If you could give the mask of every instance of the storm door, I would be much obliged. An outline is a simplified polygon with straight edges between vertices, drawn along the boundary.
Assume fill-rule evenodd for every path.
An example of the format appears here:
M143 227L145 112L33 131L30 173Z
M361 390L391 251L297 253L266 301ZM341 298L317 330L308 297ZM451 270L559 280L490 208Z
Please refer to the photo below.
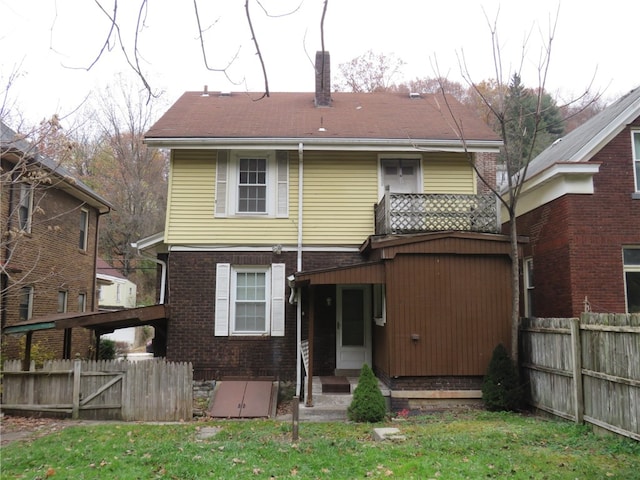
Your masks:
M364 363L371 364L371 290L370 286L356 285L338 285L337 290L336 347L336 369L341 370L347 370L360 369Z
M382 184L383 190L388 186L391 193L419 193L419 160L415 159L393 159L390 158L381 160L382 176Z

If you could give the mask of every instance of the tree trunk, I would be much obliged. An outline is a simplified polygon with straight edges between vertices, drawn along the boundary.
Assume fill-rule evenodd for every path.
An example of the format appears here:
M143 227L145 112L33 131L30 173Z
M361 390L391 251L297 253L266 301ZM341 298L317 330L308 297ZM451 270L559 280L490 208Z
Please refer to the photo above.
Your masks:
M520 278L519 257L517 229L515 213L515 208L514 212L510 214L509 230L511 250L511 285L512 283L511 302L512 307L511 314L511 353L512 361L518 364L519 348L519 329L520 307Z

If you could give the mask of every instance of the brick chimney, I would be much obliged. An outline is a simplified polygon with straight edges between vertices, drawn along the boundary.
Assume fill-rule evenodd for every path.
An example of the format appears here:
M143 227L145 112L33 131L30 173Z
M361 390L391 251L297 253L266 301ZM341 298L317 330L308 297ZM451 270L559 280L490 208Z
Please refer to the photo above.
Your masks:
M315 87L315 105L318 107L327 107L331 105L331 95L330 72L330 54L326 51L316 51L315 70L315 76L316 80Z

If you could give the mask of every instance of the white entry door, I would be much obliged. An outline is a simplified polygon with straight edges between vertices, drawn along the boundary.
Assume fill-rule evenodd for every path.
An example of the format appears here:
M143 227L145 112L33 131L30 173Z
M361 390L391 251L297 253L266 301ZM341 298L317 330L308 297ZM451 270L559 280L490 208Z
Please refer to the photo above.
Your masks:
M337 308L336 331L337 346L336 353L336 369L361 369L364 363L371 365L371 337L370 286L356 285L338 285L337 290Z
M420 193L419 186L420 164L417 159L389 159L381 159L382 177L382 186L383 190L388 186L392 193Z

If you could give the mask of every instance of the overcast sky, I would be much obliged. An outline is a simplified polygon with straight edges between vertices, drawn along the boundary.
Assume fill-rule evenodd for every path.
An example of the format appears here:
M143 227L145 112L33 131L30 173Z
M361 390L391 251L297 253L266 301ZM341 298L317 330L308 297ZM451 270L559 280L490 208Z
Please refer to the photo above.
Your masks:
M538 86L537 66L553 20L558 17L546 90L567 97L579 94L593 82L592 88L612 100L640 85L638 60L640 5L639 0L610 0L594 5L583 0L550 1L448 0L442 3L422 0L330 0L325 21L325 48L331 53L332 77L338 72L338 65L369 51L395 55L406 63L396 82L434 76L435 59L443 75L460 82L460 60L463 55L474 81L495 77L489 26L497 18L504 78L508 79L521 60L524 40L528 37L523 74L525 85ZM115 82L119 72L132 77L119 44L110 46L90 71L86 70L97 57L109 32L109 21L92 0L0 0L0 74L3 88L11 71L19 70L20 77L10 92L26 117L35 120L58 113L63 115L75 109L87 94ZM264 83L244 11L244 0L198 1L210 67L223 68L237 53L237 58L228 71L234 85L222 73L207 71L203 63L193 4L187 0L149 0L143 29L138 35L141 67L154 90L165 92L163 98L168 105L187 90L201 90L205 84L210 90L263 91ZM320 22L323 0L260 0L271 15L283 14L301 6L293 15L268 18L256 0L249 1L256 34L264 59L271 91L313 91L314 84L311 60L320 48ZM122 36L131 56L139 1L120 0L118 8ZM113 0L100 0L106 11L113 11Z

